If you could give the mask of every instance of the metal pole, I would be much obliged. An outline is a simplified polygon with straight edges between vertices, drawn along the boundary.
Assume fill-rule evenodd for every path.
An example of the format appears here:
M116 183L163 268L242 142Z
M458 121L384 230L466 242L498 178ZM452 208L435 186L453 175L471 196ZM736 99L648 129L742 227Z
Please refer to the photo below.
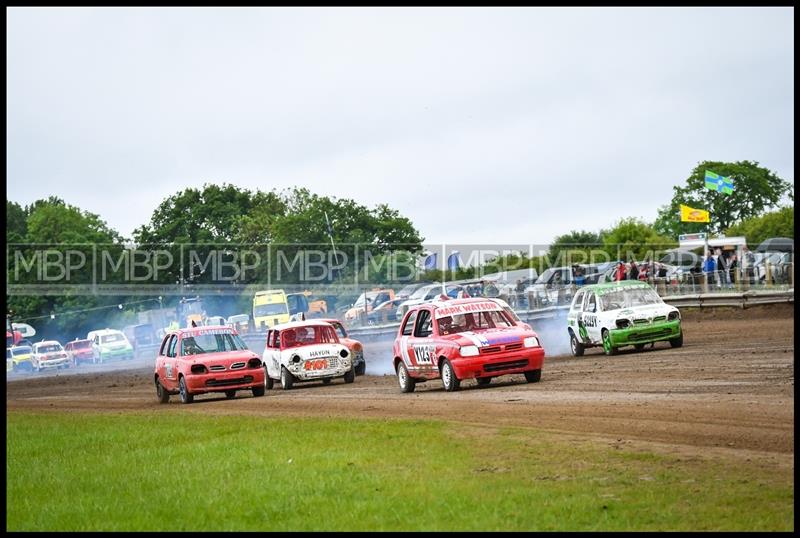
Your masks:
M331 228L327 212L324 212L326 220L328 234L331 243L336 265L338 265L338 255L336 251L334 242L332 237Z

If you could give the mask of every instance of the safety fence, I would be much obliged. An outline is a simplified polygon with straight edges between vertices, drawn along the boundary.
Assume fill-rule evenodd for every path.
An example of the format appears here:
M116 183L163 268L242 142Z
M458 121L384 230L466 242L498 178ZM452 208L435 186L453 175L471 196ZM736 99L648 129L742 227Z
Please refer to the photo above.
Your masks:
M724 292L690 293L670 295L664 297L665 303L681 308L695 308L726 307L747 308L754 305L785 303L794 303L794 292L793 288L783 289L738 291L732 290ZM513 309L522 321L529 323L566 317L567 312L570 306L569 302L559 304L527 309ZM384 324L351 328L348 333L355 338L361 338L367 341L386 338L396 334L399 326L399 322L392 322Z

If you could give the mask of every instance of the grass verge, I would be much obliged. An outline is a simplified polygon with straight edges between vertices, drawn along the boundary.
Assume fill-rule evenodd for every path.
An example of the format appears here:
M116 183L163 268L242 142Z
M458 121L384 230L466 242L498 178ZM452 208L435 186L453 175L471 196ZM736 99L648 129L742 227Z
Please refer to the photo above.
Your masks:
M549 434L517 429L488 430L459 428L444 422L274 418L217 416L32 414L7 412L7 530L143 531L155 530L621 530L793 530L793 480L791 474L757 462L744 466L738 463L627 451L596 443L573 443Z

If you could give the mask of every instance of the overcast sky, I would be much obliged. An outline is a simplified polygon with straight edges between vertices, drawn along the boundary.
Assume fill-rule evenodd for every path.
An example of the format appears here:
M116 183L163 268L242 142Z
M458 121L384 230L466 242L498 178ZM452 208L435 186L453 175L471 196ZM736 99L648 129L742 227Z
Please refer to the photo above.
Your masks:
M411 219L428 242L548 244L555 236L579 229L596 231L630 215L651 221L700 160L755 160L794 184L793 8L457 8L37 9L7 9L7 198L25 205L52 194L100 216L125 236L147 221L164 196L211 181L264 190L302 185L320 194L352 198L370 207L385 202Z

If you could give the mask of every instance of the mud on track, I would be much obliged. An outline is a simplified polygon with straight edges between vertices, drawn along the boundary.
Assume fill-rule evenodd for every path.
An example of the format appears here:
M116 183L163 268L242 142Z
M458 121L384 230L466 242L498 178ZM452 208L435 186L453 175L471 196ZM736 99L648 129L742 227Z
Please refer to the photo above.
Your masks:
M474 381L465 381L457 393L445 393L439 380L418 385L416 393L401 394L394 376L364 375L348 386L338 379L326 387L320 383L300 384L288 392L273 388L264 398L253 398L249 391L241 391L235 400L225 400L224 395L200 395L192 405L182 405L175 396L167 406L157 404L152 379L152 359L133 369L41 377L21 376L7 382L7 411L65 411L73 412L242 414L272 416L372 418L429 418L493 428L507 426L547 430L579 440L597 440L615 445L646 446L669 452L741 456L793 467L794 423L794 310L791 304L762 306L746 310L734 309L684 313L684 347L673 350L666 342L641 352L625 351L614 357L605 357L600 348L589 349L581 359L568 356L546 357L541 383L528 384L522 375L494 379L488 388L479 388ZM366 360L385 360L386 343L372 345L382 356L370 356L370 344L365 350Z

